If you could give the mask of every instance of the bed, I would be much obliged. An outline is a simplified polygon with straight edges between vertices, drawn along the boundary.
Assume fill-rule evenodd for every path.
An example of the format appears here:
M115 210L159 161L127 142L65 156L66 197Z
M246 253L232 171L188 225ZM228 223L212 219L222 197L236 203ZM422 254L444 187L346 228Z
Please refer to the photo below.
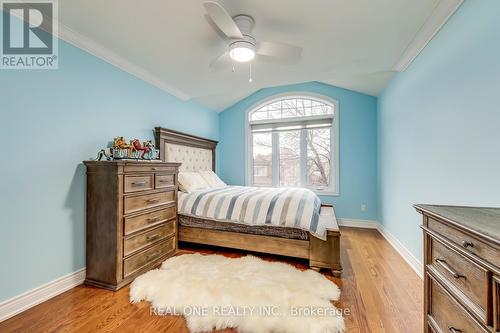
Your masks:
M207 189L187 194L179 191L178 223L179 241L184 242L224 247L308 259L310 268L317 270L324 268L329 269L334 276L340 276L342 269L340 258L340 234L333 207L321 204L317 196L308 190L298 189L267 189L238 186L228 186L224 188ZM194 172L215 171L216 151L217 142L215 141L163 128L156 127L156 144L160 151L160 158L167 162L181 162L180 172ZM262 202L249 208L245 207L245 202L254 197L251 202ZM278 206L274 214L269 214L272 205ZM265 207L264 213L257 209ZM305 198L305 208L301 207ZM297 218L298 211L301 217Z

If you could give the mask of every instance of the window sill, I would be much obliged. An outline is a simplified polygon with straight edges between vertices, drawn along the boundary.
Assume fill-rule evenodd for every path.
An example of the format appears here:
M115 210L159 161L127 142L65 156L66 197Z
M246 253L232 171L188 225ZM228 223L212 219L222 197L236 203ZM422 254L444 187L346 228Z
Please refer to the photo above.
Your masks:
M313 192L319 196L340 196L340 193L336 192L328 191L322 191L311 189Z

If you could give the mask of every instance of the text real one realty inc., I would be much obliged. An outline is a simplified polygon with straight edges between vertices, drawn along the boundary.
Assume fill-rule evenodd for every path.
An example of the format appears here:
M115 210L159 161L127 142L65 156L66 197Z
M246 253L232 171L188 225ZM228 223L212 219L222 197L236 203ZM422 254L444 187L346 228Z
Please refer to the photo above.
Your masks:
M350 308L340 309L332 307L315 307L311 306L299 307L290 306L287 311L277 306L217 306L213 307L199 306L185 306L180 308L172 307L151 307L149 312L153 315L160 315L199 316L220 316L225 317L264 316L271 316L275 317L280 316L303 317L318 317L331 316L350 315Z

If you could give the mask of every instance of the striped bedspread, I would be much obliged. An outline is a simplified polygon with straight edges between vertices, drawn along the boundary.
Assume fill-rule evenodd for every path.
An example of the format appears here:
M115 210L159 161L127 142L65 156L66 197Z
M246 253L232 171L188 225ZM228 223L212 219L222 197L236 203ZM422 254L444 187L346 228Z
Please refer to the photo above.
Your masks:
M326 227L319 218L320 198L310 190L298 188L271 188L236 186L226 186L197 191L190 193L179 193L178 208L179 214L199 217L212 220L251 225L261 225L287 227L302 229L321 239L326 239Z

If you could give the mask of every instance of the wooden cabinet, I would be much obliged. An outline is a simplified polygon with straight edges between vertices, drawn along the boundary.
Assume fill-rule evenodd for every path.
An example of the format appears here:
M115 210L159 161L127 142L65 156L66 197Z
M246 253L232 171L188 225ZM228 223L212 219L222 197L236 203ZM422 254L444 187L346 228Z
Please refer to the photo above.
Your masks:
M500 208L486 208L422 205L416 205L415 208L423 215L425 278L424 285L424 332L442 333L447 332L455 333L476 332L500 332L499 308L500 276Z
M87 208L86 283L112 290L117 290L130 282L139 275L157 266L177 250L177 178L179 163L127 161L86 161L87 173Z

